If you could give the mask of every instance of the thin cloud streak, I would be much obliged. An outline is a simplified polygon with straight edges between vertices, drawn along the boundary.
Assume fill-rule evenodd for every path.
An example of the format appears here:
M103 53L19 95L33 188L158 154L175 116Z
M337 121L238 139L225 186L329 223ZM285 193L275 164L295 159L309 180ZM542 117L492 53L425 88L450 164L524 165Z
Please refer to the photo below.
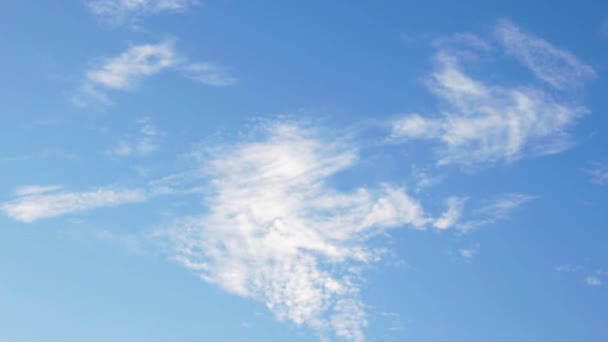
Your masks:
M124 23L128 21L136 21L140 16L155 15L165 13L177 13L184 12L188 9L198 4L199 0L89 0L86 4L88 9L105 23L116 26Z
M485 226L497 223L497 222L509 220L513 212L531 201L535 200L538 197L527 194L519 193L508 193L497 196L482 206L473 211L471 215L468 215L468 219L458 223L457 225L457 229L462 232L467 232Z
M54 186L43 187L34 190L33 192L31 188L24 191L20 187L16 192L16 198L1 205L0 210L6 215L17 221L27 223L31 223L40 220L59 216L71 213L82 212L97 208L108 207L114 207L130 203L137 203L146 201L149 198L145 191L137 189L105 188L100 188L95 190L83 192L69 192L60 190L60 187Z
M498 40L509 54L516 58L529 69L536 77L557 89L564 90L581 85L588 80L596 77L596 72L591 66L587 65L581 61L573 54L568 51L560 49L541 38L526 33L521 29L505 19L498 24L495 32Z

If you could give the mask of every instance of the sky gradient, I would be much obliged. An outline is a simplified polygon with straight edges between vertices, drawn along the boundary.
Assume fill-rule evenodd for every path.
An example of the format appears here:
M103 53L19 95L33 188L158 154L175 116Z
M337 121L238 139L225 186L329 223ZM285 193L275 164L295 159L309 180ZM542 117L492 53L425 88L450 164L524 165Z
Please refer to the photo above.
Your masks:
M2 108L0 134L0 341L262 341L273 340L402 341L505 341L608 340L608 122L607 115L608 5L602 2L488 2L318 1L89 0L40 2L8 0L0 11Z

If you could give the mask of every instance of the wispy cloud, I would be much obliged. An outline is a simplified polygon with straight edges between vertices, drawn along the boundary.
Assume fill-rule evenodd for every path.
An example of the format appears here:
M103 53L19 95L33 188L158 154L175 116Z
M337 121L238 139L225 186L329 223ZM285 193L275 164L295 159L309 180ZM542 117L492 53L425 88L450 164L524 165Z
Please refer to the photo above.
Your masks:
M464 198L455 197L451 197L446 201L448 209L446 212L433 222L433 227L440 229L445 229L449 228L453 226L458 222L462 215L462 212L465 200Z
M580 266L571 264L560 264L554 267L557 272L564 273L570 273L575 272L580 269Z
M158 73L177 64L178 58L172 41L165 41L157 44L150 44L136 45L129 47L126 51L115 57L103 60L99 66L91 70L86 73L86 79L92 83L104 87L114 89L126 89L131 88L141 79Z
M433 174L428 170L423 169L414 167L412 170L411 177L413 181L414 192L418 193L428 188L439 184L443 181L444 177L441 175L437 175Z
M71 192L65 191L59 186L28 186L18 188L15 192L16 198L1 205L0 210L6 215L17 221L29 223L43 219L54 217L70 213L81 212L103 207L114 207L125 204L145 201L148 197L145 191L134 189L108 188L100 188L95 190L83 192Z
M504 219L508 218L510 214L513 210L518 208L532 200L536 199L536 197L531 195L519 193L507 193L499 196L492 201L486 205L478 209L478 213L492 217L498 219Z
M576 86L580 86L586 81L596 76L594 69L581 61L573 54L568 51L560 49L554 46L541 38L526 33L521 29L509 21L503 20L498 25L496 29L496 36L508 53L512 55L532 71L532 73L541 80L558 89L562 90Z
M174 258L184 266L199 273L203 280L217 285L229 292L263 301L279 320L289 320L299 325L308 325L322 335L331 330L338 336L351 340L362 340L367 320L357 281L359 275L351 267L357 264L370 264L380 257L381 251L369 246L366 241L388 229L406 226L422 229L439 221L425 214L421 205L401 188L388 184L373 188L358 188L350 192L340 192L331 187L331 178L356 163L358 154L355 148L335 137L326 140L315 130L291 123L278 123L267 126L263 139L228 146L221 146L208 152L205 170L211 187L205 194L206 214L180 219L168 228L157 232L158 236L171 242L175 252ZM438 226L447 229L452 221L449 209Z
M591 178L591 182L594 184L601 185L608 185L608 164L606 164L594 163L592 167L593 168L588 169L587 172Z
M150 118L146 117L137 120L138 130L136 134L122 139L113 147L105 152L111 156L116 157L127 157L131 156L142 157L148 156L155 152L159 149L162 137L164 136L164 133L158 130L153 124Z
M571 274L576 278L580 279L581 273L585 275L583 279L583 283L591 287L602 287L606 282L606 276L608 276L608 272L604 269L600 269L590 270L589 267L584 267L584 265L580 265L568 263L564 264L556 265L555 270L560 273Z
M469 248L463 248L458 250L458 252L465 262L471 262L478 252L479 248L479 244L477 244Z
M194 5L198 4L198 0L89 0L85 3L90 11L101 18L106 23L113 25L118 25L131 20L135 20L140 16L160 14L161 13L176 13L183 12Z
M467 220L460 222L457 226L460 230L465 232L473 229L492 224L509 219L514 211L532 200L536 199L536 197L531 195L519 193L508 193L497 196L480 207L474 210Z
M185 76L200 83L212 86L218 86L220 87L233 85L237 83L238 79L230 74L225 68L211 63L195 63L186 65L181 69Z
M435 70L428 79L427 86L442 102L441 115L422 115L414 113L393 121L391 137L397 141L406 141L423 139L437 142L438 165L458 164L468 167L475 167L481 164L489 164L503 161L508 162L516 160L526 155L537 155L558 153L573 145L567 130L588 110L582 106L563 100L540 88L529 84L516 85L503 85L493 81L477 79L466 72L463 66L466 61L476 61L480 58L475 51L464 46L459 50L452 45L448 47L443 44L437 44L439 51L434 55ZM543 58L556 58L554 54L561 56L572 56L570 54L557 50L535 56L531 49L530 55L534 55L529 63L538 70L542 69ZM512 46L515 34L522 34L514 25L501 23L498 29ZM560 80L572 77L566 67L552 67L549 73ZM524 46L535 44L545 46L532 38L528 37ZM578 69L587 70L583 65L575 64ZM517 36L521 41L525 36Z
M584 280L587 285L597 287L603 285L603 281L598 277L594 275L589 275Z
M17 188L14 192L16 196L22 196L35 195L58 190L62 188L62 186L56 185L25 185Z
M117 56L99 59L90 70L85 73L85 80L73 100L76 105L85 106L92 102L104 104L112 103L106 92L110 90L118 91L123 90L132 90L144 79L150 77L167 70L176 70L190 78L204 84L212 86L227 86L235 84L238 80L221 67L211 63L192 63L177 51L173 40L165 40L155 44L149 44L133 45Z

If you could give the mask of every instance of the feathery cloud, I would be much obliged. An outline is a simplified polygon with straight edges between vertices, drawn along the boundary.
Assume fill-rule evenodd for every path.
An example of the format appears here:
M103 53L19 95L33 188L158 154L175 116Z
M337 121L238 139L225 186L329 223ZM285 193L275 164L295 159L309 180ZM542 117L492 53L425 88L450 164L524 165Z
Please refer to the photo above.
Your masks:
M165 41L158 44L146 44L131 46L126 51L115 57L107 59L97 68L91 70L86 73L86 78L91 82L107 88L116 89L125 89L132 88L136 82L145 77L153 75L173 66L178 63L178 58L172 41Z
M182 69L182 71L186 77L203 84L220 87L233 85L237 83L238 79L230 74L225 68L211 63L192 63L194 64L185 65Z
M86 4L89 10L105 22L112 25L118 25L130 20L135 20L140 16L160 14L161 13L176 13L183 12L194 5L198 4L198 0L89 0Z
M497 196L493 199L482 206L473 211L471 218L457 224L457 228L462 231L465 232L484 226L490 225L500 221L504 221L509 219L514 211L536 198L535 196L519 193L508 193Z
M479 248L479 244L477 244L469 248L463 248L458 250L458 251L460 255L464 260L464 261L468 263L472 261L475 256L478 252Z
M594 275L590 275L585 278L585 283L590 286L598 287L602 285L603 283L603 281L598 277Z
M198 62L192 63L178 52L173 40L165 40L155 44L147 44L133 45L117 56L108 58L102 58L89 70L85 74L85 80L72 100L75 104L85 107L91 103L111 104L111 101L106 92L110 90L118 91L133 90L143 80L167 70L175 70L189 78L203 84L211 86L229 86L237 83L237 79L229 74L225 69L215 64Z
M560 264L555 266L555 271L562 273L571 273L576 271L580 269L580 266L567 263L568 264Z
M465 200L464 198L454 197L450 197L446 202L448 208L446 212L433 222L433 227L440 229L445 229L449 228L453 226L458 222L462 215L462 212Z
M35 195L44 193L58 190L62 188L62 186L56 185L25 185L19 187L15 189L14 194L18 196L22 196Z
M556 47L541 38L526 33L509 21L504 20L499 22L495 32L499 42L505 49L508 53L516 58L529 69L538 78L555 88L562 90L581 85L586 81L595 77L596 74L593 68L579 60L574 54Z
M594 163L592 168L587 170L587 172L590 176L591 177L591 181L593 184L602 185L608 185L608 165L596 163Z
M463 67L464 61L478 58L474 51L458 51L453 47L445 48L439 43L439 50L434 57L435 70L428 79L427 86L442 102L441 115L425 116L418 114L410 114L393 122L391 138L397 141L426 140L437 142L438 165L457 164L468 167L499 162L510 162L527 155L538 155L559 153L573 145L567 130L588 110L583 106L563 100L540 88L532 85L503 85L493 82L477 79L467 73ZM525 36L513 25L501 23L498 30L513 54L527 46L525 56L530 55L528 64L542 75L551 74L555 83L574 78L570 73L587 75L586 70L591 70L568 53L545 46L538 39ZM568 61L567 66L583 71L575 73L566 67L545 66L551 70L544 70L543 58L554 60L557 55ZM551 52L535 54L532 45L538 45Z
M110 156L117 157L127 157L132 156L143 157L148 156L157 151L159 148L162 137L164 133L158 130L153 124L150 118L145 117L137 120L138 130L135 135L121 139L114 147L106 151Z
M358 274L352 271L352 265L372 263L380 258L381 251L366 244L370 238L390 229L407 226L419 229L434 225L442 229L448 228L454 222L454 208L437 220L426 215L421 205L401 188L386 183L377 189L359 188L351 192L339 192L331 187L331 177L354 165L357 159L356 150L335 138L325 139L313 130L292 124L281 123L268 126L265 139L218 148L209 153L205 169L211 188L205 193L206 214L177 220L172 226L157 232L158 237L170 241L175 252L174 258L184 266L199 273L202 279L235 294L264 302L279 320L289 320L299 325L308 325L323 336L329 329L338 336L351 340L362 340L367 320L357 284ZM455 208L458 202L449 199L448 204Z
M145 191L136 189L102 188L85 192L70 192L64 191L58 186L29 186L18 188L15 192L16 198L1 205L0 210L6 215L15 220L27 223L71 213L87 211L92 209L104 207L114 207L125 204L131 203L144 202L148 197Z

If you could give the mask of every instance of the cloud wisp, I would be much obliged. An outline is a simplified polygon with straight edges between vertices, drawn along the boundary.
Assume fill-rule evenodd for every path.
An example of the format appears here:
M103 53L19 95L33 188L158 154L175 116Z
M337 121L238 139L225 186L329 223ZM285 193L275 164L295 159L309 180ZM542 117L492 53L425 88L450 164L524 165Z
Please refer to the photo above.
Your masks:
M511 162L523 157L559 153L574 145L567 131L578 119L588 111L585 107L557 97L550 92L532 84L506 85L472 76L465 71L464 62L481 58L469 44L464 44L460 50L440 44L434 58L435 69L427 81L427 87L441 100L440 115L429 115L411 114L393 121L391 139L398 141L425 140L436 142L436 151L439 165L457 164L468 168L500 162ZM579 61L568 52L560 50L535 37L527 36L513 25L501 23L497 30L507 51L512 54L550 83L571 82L586 80L592 69ZM556 65L555 61L563 59L564 63Z
M502 221L508 220L514 211L537 198L537 197L528 194L518 193L507 193L495 197L482 206L474 210L471 215L467 215L472 218L457 223L457 229L463 232L467 232L471 230L496 223Z
M600 185L608 185L608 165L606 164L594 163L592 168L588 169L587 172L590 177L593 184Z
M90 0L85 3L88 9L105 23L115 26L122 24L129 21L134 21L142 16L155 15L163 13L178 13L183 12L199 3L198 0Z
M472 262L474 258L477 254L479 250L479 244L475 244L475 245L469 248L462 248L458 250L459 255L461 256L464 261L464 262L468 263Z
M603 281L598 277L595 275L590 275L585 278L585 283L590 286L597 287L601 286L603 285Z
M28 223L72 213L88 211L96 208L121 206L125 204L143 202L147 200L149 196L145 191L137 189L109 188L99 188L94 190L82 192L73 192L65 191L59 186L28 186L18 188L15 193L16 198L1 205L0 209L4 214L17 221Z
M290 123L270 124L263 139L218 148L209 153L204 169L211 186L205 193L206 214L183 218L156 233L159 238L169 241L174 251L174 259L186 267L200 274L202 279L234 294L264 302L279 320L287 320L311 327L322 336L331 331L337 336L350 340L362 340L367 322L364 304L360 297L357 282L359 276L351 266L373 263L381 257L381 250L369 247L368 240L386 230L406 226L421 229L435 225L443 230L450 227L454 215L449 212L437 219L427 216L420 204L399 187L387 184L374 188L358 188L350 192L339 192L331 186L331 178L343 170L353 166L357 159L357 150L344 143L323 138L314 130Z
M555 271L561 273L566 273L574 275L576 278L583 277L582 280L584 284L590 287L602 288L605 287L606 281L606 277L608 276L608 272L604 269L596 269L593 271L583 265L568 263L556 265L555 267ZM585 275L581 275L582 272Z
M585 82L597 76L593 68L579 60L575 55L568 51L560 49L541 38L526 33L520 28L508 21L502 19L497 26L495 33L499 42L509 54L513 56L529 69L537 78L545 82L556 89L563 90L582 85Z
M110 156L118 158L132 157L146 157L156 152L160 147L161 141L164 134L155 127L150 118L146 117L137 120L138 130L135 135L123 138L113 147L105 152Z
M85 80L73 100L75 104L85 107L91 103L111 104L111 101L107 95L107 91L122 91L135 89L141 81L167 70L175 70L188 78L205 85L222 87L236 84L237 79L229 74L224 68L212 63L192 63L178 52L173 40L165 40L155 44L148 44L132 45L119 55L112 57L99 59L85 74Z

